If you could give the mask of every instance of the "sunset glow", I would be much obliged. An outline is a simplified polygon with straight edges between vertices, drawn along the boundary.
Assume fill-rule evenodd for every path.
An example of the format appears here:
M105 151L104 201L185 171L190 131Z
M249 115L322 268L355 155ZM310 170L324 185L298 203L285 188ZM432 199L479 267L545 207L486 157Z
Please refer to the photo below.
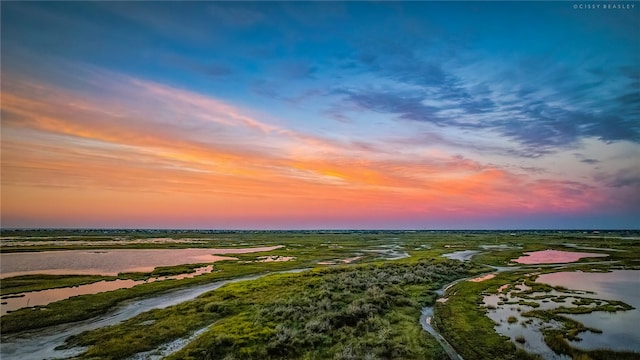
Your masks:
M249 229L348 228L483 228L637 228L640 209L640 44L637 27L640 10L579 11L568 2L408 2L404 3L332 2L150 2L3 2L2 7L2 184L1 203L2 227L118 227Z

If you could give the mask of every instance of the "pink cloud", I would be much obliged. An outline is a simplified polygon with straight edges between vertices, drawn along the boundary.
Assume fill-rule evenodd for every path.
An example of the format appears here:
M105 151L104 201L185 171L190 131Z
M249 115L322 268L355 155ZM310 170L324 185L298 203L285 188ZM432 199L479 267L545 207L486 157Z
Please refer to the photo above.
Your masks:
M582 183L550 179L537 179L440 150L407 157L406 153L390 151L384 141L372 139L366 147L359 141L345 141L292 130L262 119L257 111L236 106L205 95L148 81L92 69L86 83L93 91L76 91L3 73L2 109L3 113L2 172L3 197L2 208L5 219L44 219L66 225L72 219L120 221L178 218L186 222L196 219L222 219L229 223L265 219L324 219L330 222L373 219L469 218L489 215L587 211L605 200L599 189ZM44 203L59 204L60 208L40 206Z

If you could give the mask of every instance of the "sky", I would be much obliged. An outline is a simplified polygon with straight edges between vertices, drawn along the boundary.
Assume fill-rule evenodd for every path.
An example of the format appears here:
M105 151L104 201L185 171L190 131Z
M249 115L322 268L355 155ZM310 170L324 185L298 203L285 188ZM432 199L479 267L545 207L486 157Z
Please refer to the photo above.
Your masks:
M1 1L1 227L10 228L359 229L640 229L640 5L639 1L425 2L25 2Z

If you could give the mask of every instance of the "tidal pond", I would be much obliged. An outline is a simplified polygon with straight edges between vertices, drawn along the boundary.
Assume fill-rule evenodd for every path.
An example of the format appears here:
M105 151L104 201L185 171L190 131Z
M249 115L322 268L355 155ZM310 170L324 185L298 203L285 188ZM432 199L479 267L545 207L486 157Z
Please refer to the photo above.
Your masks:
M242 281L253 280L266 276L267 274L250 275L227 280L217 281L205 284L163 292L154 297L139 299L133 299L125 302L107 313L88 320L72 323L61 324L48 328L39 329L15 334L3 335L0 344L0 359L40 360L44 359L71 358L79 355L87 349L75 348L64 350L58 350L60 346L64 344L66 339L71 336L103 327L117 324L144 312L154 309L160 309L191 300L206 292L215 290L226 284ZM273 273L295 273L305 271L309 269L287 270Z
M553 321L546 322L536 317L522 316L530 310L549 310L561 307L570 308L579 306L590 307L610 304L619 310L614 312L602 311L595 311L585 314L570 314L562 313L561 316L575 320L596 331L585 331L578 334L579 341L570 341L571 346L584 350L607 349L615 351L633 351L640 352L640 335L637 331L637 325L640 321L640 270L617 270L610 272L561 272L538 275L536 282L550 285L557 288L549 292L531 292L531 288L523 284L506 284L500 288L498 294L484 296L484 304L487 309L487 316L495 322L497 332L510 338L518 346L529 352L541 355L545 359L569 359L565 356L556 354L544 343L543 330L547 328L559 329L564 326L559 322ZM621 310L621 306L615 305L615 301L621 301L635 308L630 310Z
M554 286L562 286L577 290L591 291L595 293L580 296L601 299L622 301L634 307L632 310L612 313L606 312L594 312L587 314L567 314L566 316L582 323L586 326L602 330L602 333L585 332L579 335L582 341L578 342L571 342L572 346L586 350L592 350L602 348L609 348L619 351L633 351L640 352L640 333L637 328L640 323L640 271L634 270L618 270L604 273L580 272L562 272L540 275L536 281Z
M380 247L385 249L373 249L361 250L364 252L376 253L380 254L382 259L389 260L397 260L405 258L410 257L409 253L403 250L402 246L396 245L381 245Z
M77 286L49 289L44 290L27 292L19 294L14 294L1 297L0 315L4 315L10 312L21 308L39 306L43 306L48 304L75 296L98 293L128 288L141 284L165 280L179 280L193 277L207 273L213 272L213 265L209 265L205 267L195 268L195 272L169 276L165 276L143 280L120 279L109 281L101 281L89 284Z
M583 258L594 257L608 257L608 254L596 253L575 252L550 250L527 252L522 256L512 261L517 263L530 265L531 264L542 264L565 263L575 262Z
M0 278L34 274L51 274L55 275L72 274L109 275L114 276L122 272L151 272L154 268L162 266L173 266L186 264L209 263L224 260L233 260L234 258L217 255L226 254L240 254L275 250L283 246L271 246L269 247L212 249L214 248L190 249L130 249L94 250L74 250L16 253L0 253Z
M458 251L451 253L443 254L442 256L452 260L465 261L469 261L472 257L478 253L480 252L476 250L460 250L462 251Z

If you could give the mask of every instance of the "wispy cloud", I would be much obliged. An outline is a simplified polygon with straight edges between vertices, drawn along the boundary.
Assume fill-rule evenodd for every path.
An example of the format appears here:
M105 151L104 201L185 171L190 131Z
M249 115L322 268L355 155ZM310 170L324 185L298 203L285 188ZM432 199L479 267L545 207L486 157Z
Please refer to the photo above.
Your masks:
M391 209L410 208L420 203L433 204L427 209L420 207L415 216L438 213L437 208L464 209L470 214L489 205L496 212L511 209L525 212L542 207L565 211L587 207L588 202L582 199L584 194L594 193L594 189L582 184L550 180L538 180L453 155L426 156L403 158L387 151L388 145L355 141L349 142L309 135L263 122L250 111L203 95L144 80L92 69L90 82L101 86L82 93L8 75L3 82L3 185L8 186L63 187L69 189L92 189L96 191L157 192L173 196L192 193L248 199L293 199L324 202L328 199L360 208L379 201ZM386 199L391 196L395 199L392 206Z
M520 60L506 64L493 60L476 61L473 50L464 49L466 53L453 62L441 55L447 51L437 46L429 53L420 52L420 48L411 48L400 42L383 43L363 53L353 55L352 62L360 68L377 75L381 82L389 85L376 89L366 86L351 86L337 89L333 93L342 94L344 100L353 104L362 110L393 115L398 119L429 123L461 130L481 129L494 132L496 137L510 138L520 144L519 154L526 156L540 156L576 146L582 138L592 137L605 141L629 141L640 143L640 124L637 120L640 109L638 71L631 66L617 66L605 71L587 72L582 68L571 68L548 61L540 61L533 57L521 56Z
M237 220L250 215L258 224L291 219L313 223L307 216L346 224L352 219L419 225L425 219L497 216L524 214L542 216L616 213L621 208L627 219L637 206L637 160L640 147L640 78L635 12L573 12L567 4L534 2L512 4L443 2L319 3L300 2L128 3L12 3L2 4L2 210L16 218L83 217L82 208L92 208L92 217L170 219L170 212L204 225L207 218ZM42 203L65 203L65 212L37 206Z

